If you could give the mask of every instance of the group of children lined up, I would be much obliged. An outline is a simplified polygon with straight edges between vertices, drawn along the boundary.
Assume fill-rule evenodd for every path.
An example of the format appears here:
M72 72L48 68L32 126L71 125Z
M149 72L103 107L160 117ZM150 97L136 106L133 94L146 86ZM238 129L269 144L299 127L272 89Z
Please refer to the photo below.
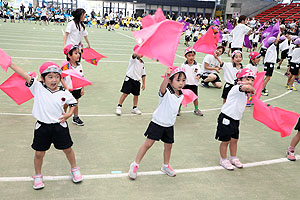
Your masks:
M174 140L174 126L183 98L182 88L189 88L197 94L200 77L202 80L202 84L208 86L210 81L216 88L221 88L222 84L219 75L220 69L224 69L224 76L225 84L222 95L224 103L218 118L218 124L215 138L220 141L220 165L231 171L235 167L243 169L243 165L237 156L237 144L239 137L239 124L246 106L248 95L257 93L253 87L253 82L256 77L257 68L261 55L257 52L251 52L249 56L250 61L245 69L241 64L243 57L242 51L234 48L231 55L232 61L227 63L222 62L220 57L225 51L225 47L219 46L213 55L206 55L201 68L195 60L196 51L192 48L187 48L184 53L186 60L181 67L166 70L165 76L159 88L159 104L153 114L152 119L145 133L146 140L138 151L135 159L130 165L128 174L130 179L136 179L138 170L142 159L155 142L160 140L164 142L163 163L161 171L172 177L176 176L176 172L170 167L170 159L172 147ZM75 155L72 146L72 141L66 120L74 114L73 123L83 126L83 122L78 120L78 100L84 93L83 88L72 88L71 82L68 77L62 79L61 74L63 70L72 68L83 76L82 66L80 64L81 36L84 36L90 47L83 21L85 17L85 10L79 8L72 14L75 19L68 24L64 41L64 53L69 65L61 67L52 62L47 62L40 66L41 82L37 81L37 78L33 78L20 68L11 62L10 68L26 79L26 84L34 95L33 115L37 120L35 127L32 147L35 151L34 163L35 171L33 189L43 189L42 163L46 152L53 142L55 148L63 150L71 166L72 182L77 183L83 180L79 168L76 163ZM122 114L122 103L131 92L134 96L134 101L132 112L141 115L141 111L137 108L141 85L140 81L142 80L142 89L145 89L145 79L146 75L142 55L133 53L130 59L129 64L121 91L122 95L116 110L117 116ZM287 151L288 160L295 160L294 149L300 139L300 124L299 121L295 128L299 132L293 139ZM194 114L198 116L204 116L198 107L197 98L194 102ZM279 38L280 33L276 40L268 40L271 50ZM242 28L238 30L244 35L250 31ZM228 145L230 150L230 160L227 159L227 153ZM233 32L233 42L236 36ZM242 27L244 22L241 20ZM59 85L61 81L63 86Z

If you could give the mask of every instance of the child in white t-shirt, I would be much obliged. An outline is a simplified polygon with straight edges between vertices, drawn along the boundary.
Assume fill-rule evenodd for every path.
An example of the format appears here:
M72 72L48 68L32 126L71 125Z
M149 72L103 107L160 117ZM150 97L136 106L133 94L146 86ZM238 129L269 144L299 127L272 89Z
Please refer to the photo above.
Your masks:
M256 74L258 71L257 66L260 61L261 54L257 53L259 52L254 51L250 53L249 56L250 61L249 62L246 66L246 68L250 69L250 70Z
M286 59L288 57L289 47L289 42L287 38L284 35L280 37L279 45L279 49L281 52L281 56L280 61L277 67L277 69L280 69L280 67L284 59Z
M200 72L200 68L198 64L195 60L196 52L192 47L187 47L189 48L185 49L185 56L187 60L180 66L185 69L186 79L186 84L184 87L184 89L188 89L192 90L198 97L198 86L201 73ZM194 114L198 116L203 116L203 113L199 110L198 105L198 99L199 98L195 99L193 103L194 103L195 110L194 108ZM180 115L180 110L179 108L178 115Z
M264 60L264 71L266 71L266 73L265 78L263 82L263 86L262 95L267 96L269 95L269 91L266 88L267 83L269 82L272 76L274 69L275 64L277 60L277 52L276 45L278 44L280 37L281 33L280 31L277 37L278 38L272 37L268 38L267 42L269 46L266 52L266 54Z
M190 26L185 32L185 40L184 44L187 46L189 46L189 44L188 44L192 37L192 33L191 28Z
M233 170L234 166L238 168L243 168L243 165L237 157L237 145L239 137L239 125L246 105L248 92L249 93L255 94L255 90L253 87L253 82L256 76L250 69L244 68L246 69L239 70L236 76L235 85L231 89L228 95L227 100L222 107L221 112L218 118L218 124L215 139L221 141L220 148L219 147L220 155L220 165L228 170ZM227 158L227 151L228 145L230 150L230 162Z
M224 81L226 82L224 86L222 94L223 102L224 103L226 102L227 96L229 92L234 85L234 82L236 78L236 74L238 71L239 70L243 68L242 61L242 52L238 50L235 50L232 54L232 62L228 63L225 63L220 60L220 58L216 57L220 64L220 67L223 69L224 73Z
M68 118L72 116L74 109L77 103L74 97L70 93L70 92L59 86L62 71L58 65L52 62L47 62L40 66L40 72L42 80L41 82L37 81L37 78L33 78L20 68L12 63L9 67L26 80L26 85L30 90L34 97L34 101L32 114L37 120L35 127L32 147L35 151L34 164L36 175L32 176L34 180L33 189L40 189L44 188L43 178L41 171L44 156L46 152L50 147L53 142L55 148L63 151L69 161L71 168L72 179L74 183L82 182L82 177L79 168L76 164L75 154L72 148L73 143L69 131L68 125L66 121ZM70 108L69 113L65 113L63 108L65 104L69 104Z
M288 83L288 89L295 91L297 91L297 90L294 86L294 82L296 77L298 77L299 73L300 66L299 68L300 62L300 38L296 39L295 42L294 41L295 47L293 51L292 56L290 63L290 69L291 77Z
M290 70L290 60L291 62L293 52L295 48L296 47L294 43L297 38L298 40L298 36L291 36L290 44L288 54L288 62L287 69L285 75L286 76L288 77L287 83L286 83L285 87L289 89L289 85L288 85L292 76L291 77Z
M66 76L68 77L64 77L61 81L65 89L69 90L77 102L77 104L74 110L74 114L73 118L72 123L77 125L80 126L84 126L84 122L79 118L79 100L84 94L84 87L78 88L74 88L72 84L72 81L70 76ZM71 45L67 45L64 49L64 53L66 56L67 60L70 64L72 66L68 66L70 67L83 77L84 75L82 66L79 61L80 57L79 46L70 44ZM68 70L69 68L65 66L62 66L62 70ZM65 107L65 112L67 108L68 107Z
M133 98L133 107L131 112L134 114L140 115L143 113L137 108L138 102L138 97L140 94L141 83L140 82L142 79L142 90L145 90L145 84L146 74L143 60L140 58L144 57L135 53L134 52L129 61L129 63L124 81L121 90L122 94L116 109L115 113L119 116L122 114L122 105L125 100L130 93L132 93L134 97ZM138 47L137 45L134 47L134 51Z
M137 176L137 172L140 163L146 153L152 146L155 142L161 140L164 144L164 161L161 170L163 172L169 176L173 177L176 176L175 171L171 168L169 164L171 153L172 145L174 142L174 125L176 120L176 116L180 105L183 99L183 95L181 91L185 84L186 77L184 68L179 67L172 70L168 69L165 75L165 77L160 87L159 94L159 104L152 116L152 120L149 125L144 135L148 138L140 148L137 154L135 161L131 163L128 175L130 179L135 180Z

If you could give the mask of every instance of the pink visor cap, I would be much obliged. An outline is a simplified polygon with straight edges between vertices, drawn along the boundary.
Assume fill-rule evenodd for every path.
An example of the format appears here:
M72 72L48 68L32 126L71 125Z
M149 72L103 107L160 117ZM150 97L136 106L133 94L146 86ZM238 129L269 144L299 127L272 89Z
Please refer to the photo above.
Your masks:
M170 76L171 77L180 72L183 72L185 75L186 71L185 68L181 67L173 67L172 70L172 72Z
M45 62L45 63L41 65L39 70L41 75L45 73L51 73L49 72L57 73L61 74L62 72L61 68L56 63L52 62Z
M68 45L64 48L64 54L67 55L72 49L79 48L79 46L77 45L70 44Z

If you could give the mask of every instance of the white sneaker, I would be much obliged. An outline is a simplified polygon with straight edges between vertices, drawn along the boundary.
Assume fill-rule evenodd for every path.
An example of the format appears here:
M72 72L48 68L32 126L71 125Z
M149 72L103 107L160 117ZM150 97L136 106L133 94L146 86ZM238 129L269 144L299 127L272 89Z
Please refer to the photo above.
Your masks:
M141 115L142 113L138 108L134 108L134 110L133 108L131 112L134 114Z
M234 170L234 166L230 163L230 161L226 159L227 160L224 160L220 159L220 165L226 169L231 171Z
M166 167L163 165L161 169L161 171L168 175L168 176L175 177L176 175L175 171L169 166L171 165L169 165Z
M122 113L122 109L121 111L122 107L118 106L117 107L115 112L119 117Z
M231 159L230 161L232 165L236 166L238 168L243 168L243 165L238 158L234 158L236 159Z
M131 162L130 168L128 174L128 175L131 180L135 180L137 176L137 171L139 167L133 162L132 164Z

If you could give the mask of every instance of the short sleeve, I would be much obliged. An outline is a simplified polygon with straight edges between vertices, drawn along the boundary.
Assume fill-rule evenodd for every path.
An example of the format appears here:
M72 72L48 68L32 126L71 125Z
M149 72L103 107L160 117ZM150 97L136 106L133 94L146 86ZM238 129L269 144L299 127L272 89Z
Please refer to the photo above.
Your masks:
M251 29L251 28L245 25L244 28L244 34L247 34Z
M82 31L82 35L83 37L88 36L88 33L86 29Z
M66 29L66 31L64 32L71 33L72 25L73 24L75 23L72 21L68 23Z
M210 64L211 61L210 56L211 55L206 55L203 61L205 63ZM204 68L205 70L205 67Z
M38 82L37 78L31 78L30 83L28 83L26 82L25 84L29 89L34 96L35 96L38 90L39 84L42 84Z
M70 106L75 105L77 105L77 101L76 100L70 92L66 90L65 92L66 96L66 104Z

